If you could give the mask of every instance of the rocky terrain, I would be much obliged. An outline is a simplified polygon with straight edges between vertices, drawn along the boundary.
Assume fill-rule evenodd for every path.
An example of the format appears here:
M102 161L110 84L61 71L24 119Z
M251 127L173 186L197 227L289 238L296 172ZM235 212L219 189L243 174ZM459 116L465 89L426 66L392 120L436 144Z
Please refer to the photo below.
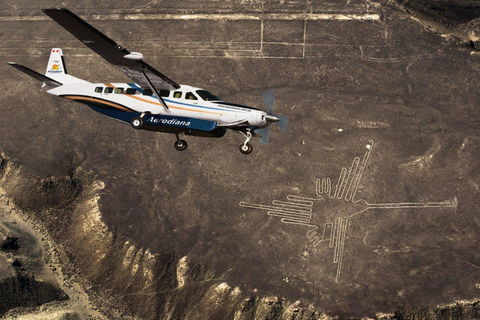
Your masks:
M402 6L406 13L417 19L427 27L436 32L446 35L457 37L464 40L474 49L479 50L480 44L480 5L477 1L467 0L448 1L444 0L420 0L416 1L404 0L396 0L397 3Z
M45 0L0 3L1 70L4 93L0 103L1 160L0 173L0 317L7 319L362 319L480 319L480 256L478 252L480 197L479 77L480 57L476 46L478 10L474 1L344 1L116 1L89 1L53 3ZM290 122L286 134L273 127L267 147L255 140L253 153L247 157L237 151L243 137L230 131L223 139L187 137L189 148L181 153L173 150L173 135L134 130L81 105L46 94L35 81L7 65L7 61L15 61L43 73L51 47L62 47L69 73L92 82L120 82L129 80L42 13L41 7L66 6L130 50L143 53L147 62L178 82L203 87L229 101L263 108L262 93L275 89L275 114L288 114ZM281 200L310 212L302 225L263 211L260 206L275 206ZM361 168L353 197L331 197L343 167L345 173L356 164Z

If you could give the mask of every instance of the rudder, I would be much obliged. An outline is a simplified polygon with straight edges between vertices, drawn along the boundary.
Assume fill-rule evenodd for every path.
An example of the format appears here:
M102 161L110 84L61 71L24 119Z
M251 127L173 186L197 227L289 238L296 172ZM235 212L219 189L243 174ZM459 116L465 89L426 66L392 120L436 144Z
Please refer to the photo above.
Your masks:
M67 74L66 66L65 65L63 56L62 49L58 48L53 48L51 52L46 71L46 75L50 75L50 76L63 74Z

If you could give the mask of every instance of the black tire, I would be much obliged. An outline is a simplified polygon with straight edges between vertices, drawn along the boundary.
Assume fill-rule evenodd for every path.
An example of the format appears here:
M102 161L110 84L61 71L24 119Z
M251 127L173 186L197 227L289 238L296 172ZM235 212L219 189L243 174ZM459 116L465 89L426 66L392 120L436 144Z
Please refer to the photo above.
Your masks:
M182 151L186 149L188 145L186 141L184 140L179 140L175 142L174 146L177 151Z
M139 117L134 117L131 121L131 126L135 129L141 129L143 127L144 123L143 119Z
M250 154L253 150L253 148L251 144L250 143L246 143L246 145L242 144L239 147L240 152L244 154Z

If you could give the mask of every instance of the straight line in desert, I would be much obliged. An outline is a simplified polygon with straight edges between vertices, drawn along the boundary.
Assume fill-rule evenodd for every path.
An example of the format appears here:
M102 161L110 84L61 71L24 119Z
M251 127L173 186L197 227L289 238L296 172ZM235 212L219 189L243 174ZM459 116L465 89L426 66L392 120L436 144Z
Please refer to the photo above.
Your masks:
M235 13L209 14L205 13L199 14L174 14L148 13L122 14L116 13L114 14L94 14L89 16L88 20L172 20L260 20L309 20L313 21L324 20L340 20L344 21L355 20L380 20L380 15L374 13L358 14L352 13L348 14L332 13L280 13L258 14L243 14ZM0 21L42 21L51 19L47 16L6 16L0 17Z

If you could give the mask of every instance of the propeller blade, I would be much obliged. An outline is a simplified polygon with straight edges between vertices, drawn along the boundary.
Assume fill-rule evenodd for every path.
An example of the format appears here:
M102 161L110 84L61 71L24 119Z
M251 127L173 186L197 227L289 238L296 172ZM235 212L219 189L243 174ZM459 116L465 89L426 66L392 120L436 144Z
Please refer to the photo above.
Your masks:
M282 132L286 132L286 130L288 123L288 116L284 115L280 116L279 115L280 121L276 123Z
M265 92L263 95L264 101L267 108L268 113L272 114L273 113L274 99L274 90L272 90Z
M266 116L268 121L271 123L276 123L282 132L285 132L288 124L288 116L273 116L274 98L274 90L270 90L263 94L264 101L268 111L269 115ZM265 145L267 145L269 141L269 126L264 128L256 129L255 132L259 137L259 140Z
M260 140L262 144L267 145L269 141L269 128L267 127L265 128L256 129L255 132L256 133L260 136L259 139Z

